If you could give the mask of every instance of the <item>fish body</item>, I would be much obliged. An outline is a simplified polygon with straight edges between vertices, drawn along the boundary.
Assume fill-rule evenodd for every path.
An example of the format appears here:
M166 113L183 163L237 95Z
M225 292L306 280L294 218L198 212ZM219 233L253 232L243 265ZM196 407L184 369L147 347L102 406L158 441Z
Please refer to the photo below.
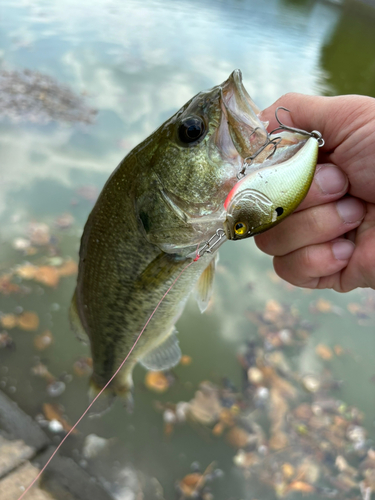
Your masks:
M132 386L132 371L138 361L151 370L165 370L177 364L181 355L176 334L175 325L192 290L196 286L199 306L204 310L210 297L215 269L216 251L204 254L188 268L192 253L224 225L226 218L225 200L238 181L237 176L241 169L245 158L259 150L269 137L265 125L257 116L259 111L243 87L240 71L236 69L224 83L197 95L125 157L107 181L86 223L81 241L78 278L70 313L72 326L79 337L89 339L93 361L93 373L91 383L91 396L97 394L109 380L128 354L142 329L152 314L152 318L124 366L107 388L107 395L129 396ZM286 137L284 146L291 142Z

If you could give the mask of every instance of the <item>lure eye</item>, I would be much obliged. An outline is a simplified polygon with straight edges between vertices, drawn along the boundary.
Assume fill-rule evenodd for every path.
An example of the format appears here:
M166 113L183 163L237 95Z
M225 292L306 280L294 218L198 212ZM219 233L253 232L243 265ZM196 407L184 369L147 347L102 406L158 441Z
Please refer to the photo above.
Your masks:
M246 224L241 222L237 222L234 227L234 231L236 235L242 236L243 235L247 232L247 228Z
M200 117L188 117L185 121L181 123L178 129L178 135L181 142L185 144L190 144L195 142L203 136L205 132L205 125L203 121Z
M282 207L279 207L275 209L275 210L277 214L277 216L281 216L283 214L284 210Z

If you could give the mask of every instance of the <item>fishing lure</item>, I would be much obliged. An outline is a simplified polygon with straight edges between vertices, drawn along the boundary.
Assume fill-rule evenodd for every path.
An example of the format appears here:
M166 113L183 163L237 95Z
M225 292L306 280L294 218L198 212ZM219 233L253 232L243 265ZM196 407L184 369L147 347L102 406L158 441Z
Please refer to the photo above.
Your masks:
M278 117L278 111L282 109L289 112L285 107L278 107L275 112L276 119L280 126L269 133L266 141L253 155L245 159L243 166L239 174L240 179L231 190L226 199L224 205L226 216L223 229L218 229L214 235L198 250L198 254L202 255L206 252L211 252L227 240L235 240L244 239L261 233L273 227L291 214L304 199L309 189L314 176L318 153L318 149L324 145L324 140L320 132L316 131L309 132L284 125ZM273 146L273 151L268 155L267 160L274 154L280 141L280 137L272 137L278 130L285 130L305 135L309 138L298 152L286 161L257 169L246 175L244 174L258 156L269 146Z

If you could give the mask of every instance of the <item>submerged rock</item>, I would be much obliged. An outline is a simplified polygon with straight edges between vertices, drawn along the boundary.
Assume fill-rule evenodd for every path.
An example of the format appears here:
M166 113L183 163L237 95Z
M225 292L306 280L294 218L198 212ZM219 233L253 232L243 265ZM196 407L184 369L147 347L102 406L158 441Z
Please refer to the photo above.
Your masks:
M38 72L25 69L21 71L0 71L0 117L7 117L16 122L23 120L38 123L46 123L53 120L72 123L76 122L93 123L96 111L84 105L82 96L77 95L67 86L60 83L56 80L49 76Z
M82 452L84 458L89 459L95 458L97 456L107 449L112 441L113 440L103 438L98 436L94 434L89 434L85 439Z

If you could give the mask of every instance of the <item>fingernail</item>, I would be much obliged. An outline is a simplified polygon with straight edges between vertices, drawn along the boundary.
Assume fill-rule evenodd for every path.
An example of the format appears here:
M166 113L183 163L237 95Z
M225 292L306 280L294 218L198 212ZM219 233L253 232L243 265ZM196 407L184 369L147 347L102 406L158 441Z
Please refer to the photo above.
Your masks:
M316 174L315 179L319 187L324 194L333 194L342 192L345 188L347 183L347 179L343 172L339 168L332 166L322 166Z
M348 197L349 198L344 198L338 201L336 204L338 212L343 221L347 223L351 223L359 221L363 218L364 214L364 207L362 203L358 200L354 198Z
M334 255L334 257L338 260L348 260L352 255L356 246L350 241L346 240L342 240L340 241L334 242L332 245L332 251Z

